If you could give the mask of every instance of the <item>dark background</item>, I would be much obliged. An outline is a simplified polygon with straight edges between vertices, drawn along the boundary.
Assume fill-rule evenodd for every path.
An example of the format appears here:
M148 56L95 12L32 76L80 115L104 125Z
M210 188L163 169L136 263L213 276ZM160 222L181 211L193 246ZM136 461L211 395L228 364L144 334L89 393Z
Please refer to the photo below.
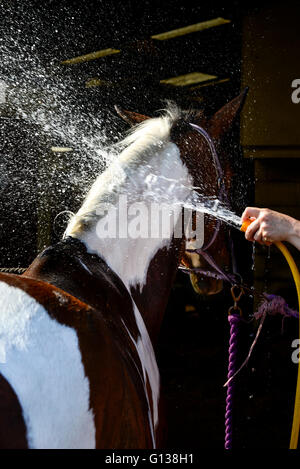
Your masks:
M50 111L50 118L59 120L63 129L73 117L84 116L78 123L89 133L106 131L106 144L114 142L128 127L114 116L113 105L117 104L125 108L151 115L163 107L165 99L173 99L184 109L201 108L209 115L241 91L242 21L247 15L263 8L263 4L226 2L222 5L213 2L193 1L68 1L11 1L1 2L1 49L0 76L9 86L11 100L1 109L0 134L1 140L0 185L1 204L0 262L2 267L27 266L37 254L41 222L50 225L50 231L42 238L54 242L62 235L65 220L54 224L54 217L62 210L76 210L95 175L102 169L100 162L88 158L86 149L78 148L72 156L53 162L53 156L49 151L50 146L69 146L69 134L51 134L32 119L26 119L19 109L31 110L40 105ZM226 380L228 330L227 309L232 303L228 286L218 296L205 298L196 296L187 276L179 272L173 288L158 344L157 353L166 400L169 425L168 448L223 448L225 393L223 384ZM293 404L296 366L291 363L291 342L295 337L296 324L291 320L285 322L285 334L281 334L281 319L268 318L265 327L250 363L237 379L234 445L243 448L288 448ZM231 155L234 172L232 207L237 214L254 201L254 176L252 159L244 160L239 147L239 126L237 122L231 135ZM150 40L150 36L213 18L220 16L232 20L229 24L162 42ZM227 81L208 86L176 88L161 85L160 80L195 71L211 74ZM239 233L233 233L240 271L248 282L252 281L251 258L252 248ZM120 49L122 53L75 65L62 65L61 61L109 47ZM255 333L255 323L241 325L240 362L245 357ZM251 298L243 301L244 318L249 319L253 311ZM91 78L102 80L103 85L88 88L84 85ZM86 129L87 116L96 116L100 129L92 125ZM272 267L265 262L265 289L272 290L267 273ZM38 221L41 208L47 211L46 219Z

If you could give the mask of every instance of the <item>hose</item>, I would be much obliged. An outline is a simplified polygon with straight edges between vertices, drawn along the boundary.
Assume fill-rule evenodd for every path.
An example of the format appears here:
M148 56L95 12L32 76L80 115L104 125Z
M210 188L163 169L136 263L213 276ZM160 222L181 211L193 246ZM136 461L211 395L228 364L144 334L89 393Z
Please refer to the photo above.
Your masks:
M299 360L298 367L297 382L296 389L293 418L289 449L297 449L298 443L300 423L300 362ZM288 249L282 242L279 241L274 243L284 256L290 268L295 284L297 292L298 300L298 310L300 314L300 276L299 271L295 262ZM241 226L241 231L245 232L253 220L248 219ZM300 315L299 317L299 339L300 337Z

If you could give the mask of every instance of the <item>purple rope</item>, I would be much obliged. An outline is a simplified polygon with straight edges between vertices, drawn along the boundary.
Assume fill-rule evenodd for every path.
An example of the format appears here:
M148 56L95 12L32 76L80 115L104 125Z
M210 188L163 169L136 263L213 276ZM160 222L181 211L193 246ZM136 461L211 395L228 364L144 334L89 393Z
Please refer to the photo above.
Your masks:
M228 371L228 380L232 377L236 371L237 347L238 326L240 319L240 315L235 313L228 315L228 319L230 326L229 352ZM233 423L233 399L235 387L235 381L231 380L227 386L226 406L225 417L225 449L227 450L232 449Z
M282 297L275 295L263 293L264 300L260 305L257 313L254 314L254 317L261 320L256 336L250 348L249 355L237 371L236 365L237 347L238 324L241 319L238 314L229 314L228 319L230 326L229 356L228 371L228 379L225 385L227 388L226 406L225 421L225 449L232 449L232 436L233 432L232 428L233 398L235 383L234 377L249 361L252 351L258 339L265 318L267 314L273 315L280 314L283 316L283 320L287 317L299 317L299 313L296 311L290 308Z
M298 311L291 309L283 298L280 296L272 294L263 293L264 300L260 304L258 310L254 315L255 318L258 319L265 314L273 315L277 314L281 314L284 320L285 317L294 317L298 319L299 315Z

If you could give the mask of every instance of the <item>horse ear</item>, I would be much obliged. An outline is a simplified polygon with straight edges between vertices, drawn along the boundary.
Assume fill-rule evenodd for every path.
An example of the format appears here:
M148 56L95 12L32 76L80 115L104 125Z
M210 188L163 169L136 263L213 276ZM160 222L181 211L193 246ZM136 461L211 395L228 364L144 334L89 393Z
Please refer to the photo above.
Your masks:
M142 122L150 118L150 117L134 112L125 110L124 110L115 105L114 107L118 115L125 121L131 125L131 126Z
M231 126L234 120L239 114L242 108L246 98L248 92L248 88L245 88L238 96L231 101L226 104L218 111L213 115L208 124L211 135L215 138L219 138L223 136L227 132Z

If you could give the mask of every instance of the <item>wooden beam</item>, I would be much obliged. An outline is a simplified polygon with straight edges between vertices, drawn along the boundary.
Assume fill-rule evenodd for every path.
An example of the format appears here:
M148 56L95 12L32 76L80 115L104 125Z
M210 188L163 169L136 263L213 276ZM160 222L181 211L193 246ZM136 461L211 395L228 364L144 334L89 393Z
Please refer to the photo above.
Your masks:
M221 17L216 18L184 27L159 34L151 36L152 39L163 41L164 40L168 40L177 37L196 32L205 30L214 27L226 24L232 21ZM110 55L117 54L121 52L120 50L111 48L101 50L97 51L91 53L65 60L61 63L65 65L77 64L82 63L104 57Z
M231 20L226 19L219 17L214 19L198 23L181 28L173 30L159 34L151 36L152 39L161 40L159 41L168 40L177 37L196 32L201 31L214 27L226 24L231 22Z
M83 63L89 61L104 57L106 56L120 53L122 51L115 49L109 48L107 49L106 49L94 52L80 56L70 59L66 60L60 63L67 65L72 64L74 64Z
M182 87L185 86L193 85L194 84L203 82L216 79L217 77L218 76L210 75L198 72L194 72L187 74L178 76L162 80L160 80L160 83L163 84Z
M222 78L224 79L220 79L214 80L208 83L205 83L198 85L195 86L190 89L191 91L199 89L204 87L213 86L224 83L229 82L230 82L230 78Z

